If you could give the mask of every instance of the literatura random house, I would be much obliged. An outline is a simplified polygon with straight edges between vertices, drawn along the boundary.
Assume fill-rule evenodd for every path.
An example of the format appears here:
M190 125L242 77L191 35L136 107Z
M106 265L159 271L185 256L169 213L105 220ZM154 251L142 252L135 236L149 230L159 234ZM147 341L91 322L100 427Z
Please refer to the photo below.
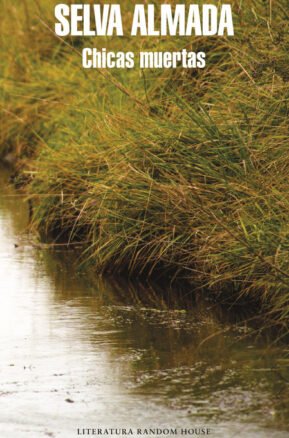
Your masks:
M129 428L77 428L77 435L82 436L87 435L110 436L208 436L212 434L212 428L203 427L187 428L139 428L135 429Z

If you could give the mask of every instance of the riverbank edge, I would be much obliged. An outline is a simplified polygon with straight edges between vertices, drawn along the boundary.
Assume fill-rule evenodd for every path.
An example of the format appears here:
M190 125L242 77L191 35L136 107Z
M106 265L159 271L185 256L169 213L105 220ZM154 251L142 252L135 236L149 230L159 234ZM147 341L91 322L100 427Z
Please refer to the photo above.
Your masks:
M288 163L288 90L286 14L281 4L271 12L261 1L256 0L256 9L235 9L237 39L198 39L197 46L205 45L213 55L207 69L201 72L183 71L149 72L141 76L134 72L103 73L95 80L94 72L85 72L79 68L79 56L74 47L83 47L79 39L65 45L48 32L43 34L35 20L34 10L12 10L6 16L24 14L23 27L6 41L2 83L4 112L2 116L1 153L8 161L17 163L19 171L14 183L24 186L33 208L33 223L43 237L52 236L56 241L81 242L85 246L81 263L95 270L149 276L158 275L188 282L196 291L201 289L221 300L256 302L268 317L287 325L289 312L288 201L287 167ZM183 39L175 39L173 44L180 48L185 44ZM161 42L163 49L170 49L172 41ZM123 46L123 41L114 40L113 46ZM48 3L43 0L41 5L49 10Z

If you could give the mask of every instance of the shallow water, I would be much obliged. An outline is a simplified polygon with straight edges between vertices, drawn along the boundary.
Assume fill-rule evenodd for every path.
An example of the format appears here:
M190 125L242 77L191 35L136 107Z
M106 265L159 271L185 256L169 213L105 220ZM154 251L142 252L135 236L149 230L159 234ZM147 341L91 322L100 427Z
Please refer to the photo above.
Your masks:
M27 234L28 210L23 198L7 185L8 175L2 170L0 185L0 345L1 352L0 381L0 437L6 438L77 437L84 428L125 428L128 432L131 427L135 434L140 427L144 436L145 428L159 428L163 437L167 428L177 429L178 436L196 436L197 428L210 428L210 436L235 437L287 437L289 430L289 369L289 348L275 345L270 338L249 336L250 331L245 323L237 325L230 322L220 309L204 300L194 303L191 311L182 300L174 300L171 292L158 293L153 288L114 283L101 280L89 281L85 274L76 275L73 260L76 256L67 250L53 253L32 243L32 238Z

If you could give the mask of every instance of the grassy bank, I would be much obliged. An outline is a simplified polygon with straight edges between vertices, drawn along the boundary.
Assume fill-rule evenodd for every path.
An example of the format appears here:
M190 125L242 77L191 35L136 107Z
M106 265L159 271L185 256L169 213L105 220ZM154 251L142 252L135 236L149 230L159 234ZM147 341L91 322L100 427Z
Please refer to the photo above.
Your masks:
M233 302L242 297L259 304L285 324L288 319L289 309L289 187L288 179L289 157L288 139L289 57L289 19L285 0L274 3L269 1L233 1L235 25L235 38L138 38L74 39L58 40L49 29L52 25L53 2L44 0L32 2L10 2L1 0L6 16L2 21L1 54L1 119L0 154L17 162L34 206L34 223L43 234L71 242L85 242L83 261L98 270L150 275L157 272L190 282L193 286ZM82 70L80 53L82 46L93 47L138 51L142 49L177 50L184 48L207 51L207 67L203 70L158 70L141 72L137 69L108 71ZM123 1L126 20L131 20L131 2Z

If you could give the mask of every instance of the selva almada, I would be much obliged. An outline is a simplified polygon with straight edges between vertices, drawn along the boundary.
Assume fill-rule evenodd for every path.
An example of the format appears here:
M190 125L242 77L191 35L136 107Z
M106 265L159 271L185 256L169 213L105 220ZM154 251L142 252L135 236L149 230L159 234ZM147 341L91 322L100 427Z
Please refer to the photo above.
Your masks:
M141 5L137 4L134 8L131 25L130 29L124 30L134 36L164 36L169 35L173 36L177 35L182 36L221 36L225 35L234 36L234 26L231 5L225 4L218 7L210 4L199 5L195 4L186 5L182 4L178 4L174 7L168 4L164 4L157 6L153 4ZM124 34L121 5L117 4L74 4L70 5L62 4L58 4L55 8L55 33L60 37L69 36L123 36Z

